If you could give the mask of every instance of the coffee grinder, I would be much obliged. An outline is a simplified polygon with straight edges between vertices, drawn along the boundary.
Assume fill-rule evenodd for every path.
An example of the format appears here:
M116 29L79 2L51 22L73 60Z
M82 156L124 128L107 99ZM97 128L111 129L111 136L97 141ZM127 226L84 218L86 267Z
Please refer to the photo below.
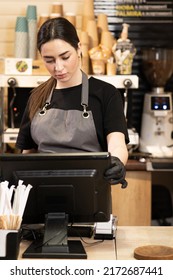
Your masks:
M139 149L142 152L149 153L153 157L163 157L161 158L173 157L173 116L172 93L163 91L168 80L171 76L173 72L173 50L169 49L153 48L143 50L143 60L142 64L145 76L152 88L151 92L145 93L144 98L144 102L142 118Z

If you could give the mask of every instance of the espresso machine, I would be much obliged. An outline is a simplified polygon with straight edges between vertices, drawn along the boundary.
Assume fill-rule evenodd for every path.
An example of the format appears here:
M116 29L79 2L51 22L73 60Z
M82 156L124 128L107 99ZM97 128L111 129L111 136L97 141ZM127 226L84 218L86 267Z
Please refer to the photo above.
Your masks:
M173 72L173 50L169 49L153 48L143 49L142 60L143 58L142 65L144 73L152 89L151 92L145 93L144 98L144 102L142 118L139 148L140 152L149 153L152 157L161 158L173 158L173 114L172 93L163 91L168 80L171 76Z

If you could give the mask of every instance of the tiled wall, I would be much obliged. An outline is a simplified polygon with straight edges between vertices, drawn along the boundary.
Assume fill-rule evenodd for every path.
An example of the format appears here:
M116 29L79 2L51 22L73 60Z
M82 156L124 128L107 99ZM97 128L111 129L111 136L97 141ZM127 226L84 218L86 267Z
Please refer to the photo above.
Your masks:
M4 57L13 56L14 52L15 27L16 19L17 16L25 16L26 14L26 10L28 5L36 5L37 7L37 13L38 17L42 14L47 13L51 13L52 5L53 3L57 2L61 2L60 1L40 0L35 0L37 1L30 0L28 3L28 0L0 0L0 57ZM80 15L82 14L82 10L83 0L65 0L61 1L62 4L63 4L63 9L64 13L68 12L72 12L76 14L76 15Z

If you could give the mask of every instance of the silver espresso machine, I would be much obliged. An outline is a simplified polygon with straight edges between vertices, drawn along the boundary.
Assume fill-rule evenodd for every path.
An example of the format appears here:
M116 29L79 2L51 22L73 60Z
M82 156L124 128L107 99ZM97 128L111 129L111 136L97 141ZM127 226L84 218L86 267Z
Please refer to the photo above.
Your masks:
M173 50L167 49L153 48L143 50L143 62L142 62L144 73L146 77L152 88L151 92L145 93L141 127L139 150L146 153L150 153L152 157L173 158L173 102L172 93L163 91L168 80L171 76L173 72Z

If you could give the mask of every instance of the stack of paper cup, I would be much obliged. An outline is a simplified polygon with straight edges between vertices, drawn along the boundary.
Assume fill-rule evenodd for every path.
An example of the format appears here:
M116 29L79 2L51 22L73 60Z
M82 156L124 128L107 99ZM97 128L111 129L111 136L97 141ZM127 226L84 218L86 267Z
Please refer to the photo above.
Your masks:
M14 53L14 57L19 58L27 58L28 56L28 27L27 18L22 16L18 16L16 20L15 33Z
M89 19L90 20L95 20L94 9L94 1L92 0L84 0L83 6L82 21L82 30L85 31L86 31Z
M26 15L28 23L28 28L29 46L29 50L28 57L34 59L36 59L37 53L37 7L33 5L28 5Z
M101 36L101 43L100 41L101 45L102 45L106 47L111 50L112 50L113 45L114 41L113 40L113 36L110 31L102 31Z
M88 68L90 67L89 62L89 52L88 54L89 48L89 37L87 32L86 31L82 31L80 35L81 48L82 52L82 56L81 60L82 66L81 64L82 69L85 73L89 74L90 69Z
M101 38L101 34L103 31L107 31L109 30L108 27L108 22L107 15L102 13L100 14L98 14L97 19L97 29L98 27L99 41Z
M99 42L98 37L98 32L96 22L95 20L89 20L87 24L87 28L86 31L88 32L89 38L89 49L93 48L94 47L98 46Z

